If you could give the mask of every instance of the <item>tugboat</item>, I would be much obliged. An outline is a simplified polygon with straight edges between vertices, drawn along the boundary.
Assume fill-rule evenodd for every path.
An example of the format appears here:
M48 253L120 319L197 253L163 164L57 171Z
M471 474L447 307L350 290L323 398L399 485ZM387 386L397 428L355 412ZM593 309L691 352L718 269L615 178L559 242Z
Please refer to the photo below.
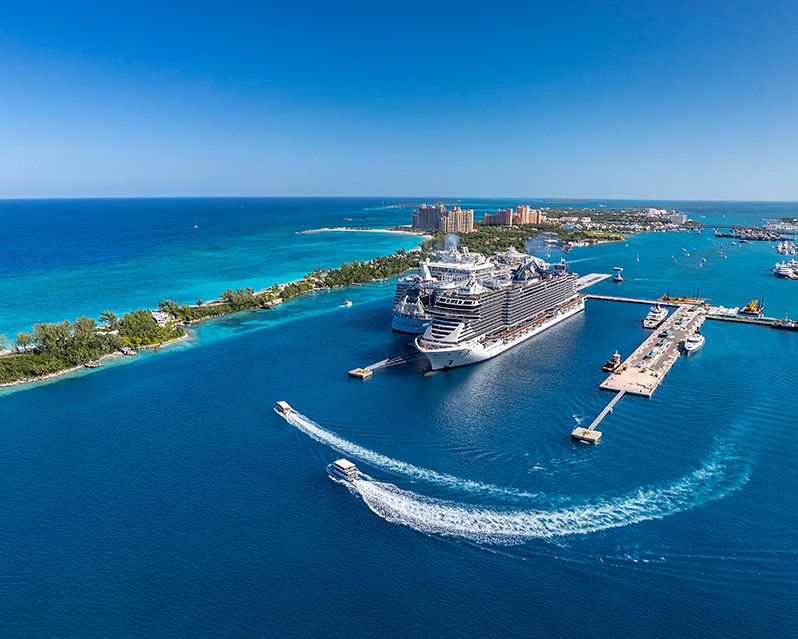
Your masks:
M755 299L750 302L744 307L738 313L749 315L759 315L763 311L764 307L764 296L761 301Z
M690 336L684 341L683 346L684 351L686 355L688 355L699 350L703 346L705 342L705 337L697 330L694 334Z
M619 368L622 364L622 358L617 350L612 357L608 360L606 364L602 366L602 370L606 372L613 372Z
M351 482L358 478L359 472L355 464L345 459L339 459L327 466L327 471L331 478L339 480Z
M655 329L661 325L668 316L668 311L657 303L655 306L651 307L649 313L642 321L643 327L647 329Z
M785 318L782 320L776 321L773 325L774 328L788 330L798 330L798 325L797 323L789 319L785 313Z

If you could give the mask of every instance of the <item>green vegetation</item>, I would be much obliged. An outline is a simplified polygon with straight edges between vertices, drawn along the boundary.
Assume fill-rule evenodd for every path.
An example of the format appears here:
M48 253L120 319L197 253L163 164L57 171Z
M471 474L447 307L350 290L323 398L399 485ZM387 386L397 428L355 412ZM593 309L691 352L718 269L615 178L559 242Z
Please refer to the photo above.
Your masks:
M138 310L124 315L121 319L107 310L99 317L105 327L99 328L95 319L80 316L72 324L67 320L57 324L37 323L31 331L19 333L15 339L14 352L0 357L0 383L41 377L87 363L125 347L137 347L165 342L185 335L183 328L177 325L160 327L148 311ZM0 341L0 348L9 344L4 336Z
M505 251L512 247L519 251L524 252L527 241L541 235L556 237L563 243L580 242L594 243L600 241L621 241L624 237L617 233L612 233L563 228L550 225L525 225L521 227L491 226L485 226L477 221L473 232L459 235L460 244L470 250L490 255L500 251ZM442 249L446 234L438 232L432 238L422 243L422 250L429 251Z

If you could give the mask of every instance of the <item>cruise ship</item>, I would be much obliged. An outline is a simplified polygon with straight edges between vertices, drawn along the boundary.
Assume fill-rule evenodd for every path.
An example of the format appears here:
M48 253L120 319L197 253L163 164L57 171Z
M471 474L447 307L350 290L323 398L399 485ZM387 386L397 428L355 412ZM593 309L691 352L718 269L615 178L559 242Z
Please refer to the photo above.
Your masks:
M482 281L473 280L438 290L433 303L427 309L433 320L422 336L415 338L416 347L428 358L433 371L476 363L494 357L584 309L584 299L577 294L576 285L577 275L569 272L565 263L550 265L537 257L526 256L514 270Z
M392 326L394 330L405 333L422 334L433 320L426 308L433 300L437 289L442 286L468 281L473 279L480 280L492 277L497 266L494 262L488 261L481 253L471 253L465 246L460 252L455 245L441 253L437 261L428 260L420 264L421 274L414 274L398 279L394 302Z

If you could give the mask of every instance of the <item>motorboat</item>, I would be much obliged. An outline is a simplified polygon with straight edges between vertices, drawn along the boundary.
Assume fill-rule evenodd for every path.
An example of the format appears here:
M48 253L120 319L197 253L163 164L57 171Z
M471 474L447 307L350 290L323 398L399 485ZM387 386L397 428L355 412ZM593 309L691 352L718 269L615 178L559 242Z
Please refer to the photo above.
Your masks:
M354 303L350 300L345 300L341 305L341 307L351 307L353 304Z
M275 406L274 409L278 414L283 416L288 414L293 411L292 407L285 401L278 401Z
M351 482L358 478L359 472L355 464L352 462L345 459L339 459L327 466L327 472L333 479Z
M705 342L705 338L700 332L696 331L695 333L691 335L683 342L683 346L684 352L688 355L699 350L703 346Z

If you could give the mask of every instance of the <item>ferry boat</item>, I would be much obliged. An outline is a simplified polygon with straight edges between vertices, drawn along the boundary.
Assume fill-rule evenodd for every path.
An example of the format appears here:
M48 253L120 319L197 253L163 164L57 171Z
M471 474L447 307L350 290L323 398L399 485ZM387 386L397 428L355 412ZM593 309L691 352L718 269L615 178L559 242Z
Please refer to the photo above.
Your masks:
M433 371L472 364L491 358L574 315L584 309L584 299L578 295L576 288L577 274L570 273L564 260L553 266L534 256L526 256L518 267L512 271L484 281L472 280L459 286L440 291L436 294L434 302L428 309L432 316L432 322L422 336L416 338L415 345L428 359Z
M622 364L622 358L617 350L613 355L602 368L603 371L608 372L613 372L619 368Z
M764 298L762 298L762 301L754 299L741 309L740 309L739 313L749 315L759 315L763 311L764 307Z
M345 459L339 459L327 466L327 473L334 479L351 482L358 478L359 472L355 464Z
M684 352L688 355L699 350L703 346L705 342L705 338L700 332L696 331L695 333L691 335L683 342L683 346Z
M642 321L643 327L649 329L655 329L663 323L668 316L668 309L661 307L658 302L655 306L651 307L649 313Z

